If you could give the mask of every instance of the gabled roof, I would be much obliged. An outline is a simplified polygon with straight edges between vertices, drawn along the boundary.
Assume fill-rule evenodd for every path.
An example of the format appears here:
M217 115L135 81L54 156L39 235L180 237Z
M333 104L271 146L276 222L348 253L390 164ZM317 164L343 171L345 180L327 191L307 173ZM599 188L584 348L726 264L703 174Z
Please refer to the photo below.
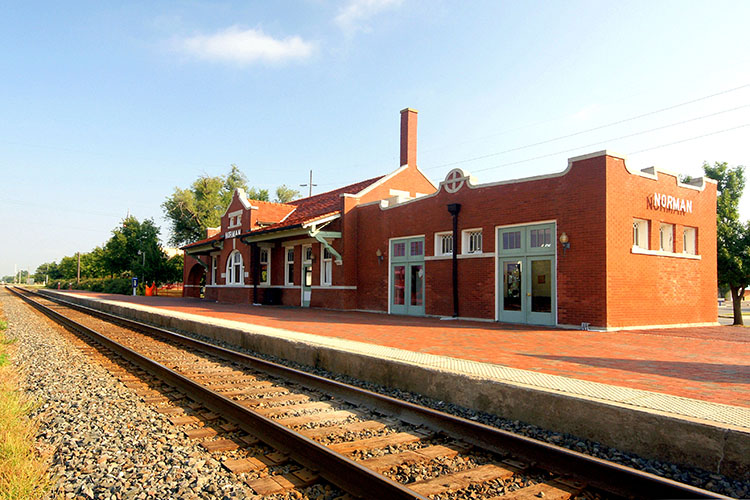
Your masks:
M276 231L286 228L297 227L320 218L334 214L340 211L341 202L340 197L344 194L357 194L382 178L384 176L381 176L352 184L330 191L309 197L289 202L283 206L287 207L290 206L295 209L288 216L277 223L266 227L254 229L242 235L253 234L264 231Z
M257 208L255 215L256 224L259 223L265 225L277 223L283 220L293 212L296 208L295 206L290 204L276 203L257 200L249 200L253 208ZM253 231L255 228L251 228Z
M305 224L314 222L340 213L341 202L340 197L345 194L356 195L381 180L387 176L379 176L323 193L285 203L277 203L254 200L246 200L252 207L258 209L254 219L258 222L272 224L251 228L250 232L245 232L241 236L301 227ZM217 235L183 246L182 249L188 249L224 240L224 234ZM240 192L240 200L244 201Z

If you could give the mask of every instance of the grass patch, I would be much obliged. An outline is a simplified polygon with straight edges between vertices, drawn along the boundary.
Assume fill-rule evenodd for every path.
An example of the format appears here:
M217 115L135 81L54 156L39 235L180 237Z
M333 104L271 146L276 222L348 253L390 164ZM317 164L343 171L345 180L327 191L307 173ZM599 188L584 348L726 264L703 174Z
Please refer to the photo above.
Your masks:
M35 403L18 390L18 374L10 362L12 342L8 342L4 334L7 324L2 317L2 311L0 308L0 500L29 500L42 498L48 489L49 485L46 474L46 466L39 456L35 446L36 425L27 417L33 408Z

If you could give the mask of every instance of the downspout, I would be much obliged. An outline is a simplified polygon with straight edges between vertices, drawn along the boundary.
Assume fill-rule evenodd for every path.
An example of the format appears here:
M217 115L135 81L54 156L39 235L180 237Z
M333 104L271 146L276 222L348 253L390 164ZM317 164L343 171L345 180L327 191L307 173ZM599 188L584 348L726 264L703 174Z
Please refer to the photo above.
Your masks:
M453 230L452 261L452 276L453 298L453 317L456 318L459 316L458 276L457 259L458 237L458 215L461 208L460 204L455 203L453 204L448 204L447 208L453 219Z

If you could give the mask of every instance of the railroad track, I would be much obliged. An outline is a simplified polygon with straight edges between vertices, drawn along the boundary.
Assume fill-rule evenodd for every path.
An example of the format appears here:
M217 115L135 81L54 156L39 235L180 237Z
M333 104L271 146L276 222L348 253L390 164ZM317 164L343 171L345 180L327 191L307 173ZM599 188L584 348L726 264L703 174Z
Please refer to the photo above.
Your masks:
M494 499L593 499L605 497L648 498L722 498L713 493L525 437L242 354L158 328L24 290L9 288L12 292L80 337L81 348L100 362L160 412L169 415L175 425L184 426L185 433L210 452L225 454L220 461L231 471L239 474L256 494L267 495L305 488L326 481L354 497L384 499L459 498ZM419 468L421 479L414 480L413 468Z

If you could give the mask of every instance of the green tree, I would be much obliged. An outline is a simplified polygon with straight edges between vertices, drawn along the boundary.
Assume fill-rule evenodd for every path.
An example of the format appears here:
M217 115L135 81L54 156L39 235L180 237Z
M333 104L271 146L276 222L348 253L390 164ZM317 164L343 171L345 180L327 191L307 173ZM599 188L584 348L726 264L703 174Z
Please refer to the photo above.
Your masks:
M246 178L234 163L226 176L219 176L213 177L205 175L201 176L187 189L175 188L174 192L161 204L171 225L171 235L169 243L178 247L204 238L208 227L217 227L220 223L220 219L227 207L236 188L241 188L248 192Z
M270 201L268 189L262 189L252 187L246 193L248 199L251 200Z
M300 192L291 188L287 186L283 184L276 188L276 202L281 203L286 203L300 197Z
M715 162L713 166L704 162L703 167L706 176L717 181L717 252L718 278L719 284L729 288L733 303L733 325L743 325L741 302L746 288L750 281L750 223L740 221L739 212L739 203L745 186L744 171L744 166L729 167L727 163Z
M140 222L133 216L124 219L121 226L119 226L112 231L112 236L105 245L103 251L103 261L106 271L116 276L138 276L143 283L158 282L163 282L167 267L167 257L159 242L159 229L150 218Z
M67 280L76 279L77 275L77 256L67 256L62 258L58 267L60 274L60 278Z
M221 217L225 212L237 187L244 190L250 200L270 201L269 190L254 187L249 188L247 184L247 178L236 165L232 164L227 175L223 176L213 176L201 175L188 189L175 188L173 193L161 204L170 223L171 235L168 243L175 246L182 246L205 238L207 228L219 226Z
M33 276L36 283L44 283L46 277L49 281L56 280L62 278L62 275L56 262L51 262L47 263L44 263L38 266Z

